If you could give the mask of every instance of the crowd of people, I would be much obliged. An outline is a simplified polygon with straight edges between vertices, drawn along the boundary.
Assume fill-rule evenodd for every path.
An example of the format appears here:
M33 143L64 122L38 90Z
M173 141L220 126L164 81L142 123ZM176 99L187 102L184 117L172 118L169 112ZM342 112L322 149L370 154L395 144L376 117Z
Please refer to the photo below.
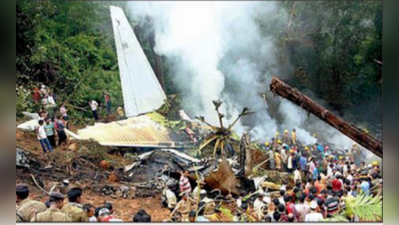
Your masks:
M50 153L59 146L63 146L67 145L67 136L64 128L69 128L69 120L68 111L66 106L66 102L61 103L60 107L58 109L56 103L57 97L51 89L41 83L41 85L32 87L32 99L35 106L38 110L39 119L38 120L38 126L36 126L35 131L37 137L45 154ZM106 107L107 115L112 114L112 106L111 95L107 91L103 91L104 101ZM98 111L99 103L92 99L88 104L93 114L93 118L97 121L100 119ZM124 119L124 110L119 106L116 111L118 119Z
M346 152L346 156L336 154L327 146L320 148L320 144L316 144L311 148L304 146L299 147L291 137L288 144L277 139L276 143L265 143L266 150L265 154L269 155L269 169L286 171L294 174L295 185L289 188L287 182L283 183L278 193L273 195L262 185L253 194L241 189L239 196L225 195L222 201L216 200L214 194L205 188L206 182L202 180L198 181L194 187L190 181L188 171L182 171L178 184L169 181L162 193L162 205L170 211L169 215L162 222L315 222L334 217L338 213L345 209L347 203L351 201L360 194L382 197L382 180L379 162L373 162L369 165L362 161L357 165L353 156L359 147L354 144L351 150ZM25 184L16 184L17 221L28 222L117 222L122 220L113 217L114 211L112 204L106 203L98 208L90 204L82 204L82 188L70 188L68 192L64 189L51 193L49 199L46 203L29 199L29 187ZM151 216L144 210L139 210L132 218L132 222L151 222ZM359 221L357 217L353 215L348 215L348 221ZM64 205L64 192L67 196L68 203Z
M271 195L268 190L261 186L252 194L243 189L238 196L226 195L223 202L215 200L213 193L205 189L206 184L204 180L200 180L194 188L190 182L188 171L182 171L178 186L172 182L168 183L162 193L162 205L171 212L164 222L281 222L314 222L334 217L338 213L345 209L347 203L360 194L382 197L382 175L379 162L375 161L369 164L362 160L362 149L354 142L351 149L346 148L341 153L320 141L310 146L302 145L297 139L296 130L292 129L291 135L286 129L281 136L277 131L276 136L264 145L265 154L268 158L268 164L267 169L282 172L292 173L294 178L294 185L288 188L287 182L282 184L278 194ZM17 196L17 221L28 222L115 222L122 221L113 217L114 212L112 204L106 202L103 206L97 207L89 204L81 205L82 190L78 188L71 188L67 193L57 192L51 193L49 200L45 203L29 199L29 187L24 184L18 184L16 188ZM33 99L43 105L39 112L39 125L36 129L37 137L45 153L51 153L54 148L68 142L65 131L68 126L68 112L64 102L57 111L54 94L43 85L32 92ZM132 222L151 222L151 216L144 210L139 210L133 217ZM96 101L92 100L89 104L95 120L99 119L97 110L99 105ZM108 114L112 113L110 94L103 92ZM351 221L358 221L355 215L349 215L347 219ZM68 195L68 203L64 204L64 194Z
M269 158L268 169L273 170L293 173L295 183L294 187L287 188L287 182L281 185L281 189L277 195L272 196L265 187L260 186L256 193L249 193L244 190L237 196L226 195L224 204L214 200L212 194L204 188L206 182L200 181L193 191L188 178L188 171L182 172L177 191L173 184L166 187L162 193L163 205L169 209L171 213L164 221L181 222L202 222L207 221L214 222L227 221L242 222L315 222L330 218L345 210L346 204L361 194L372 196L382 196L383 185L379 161L375 161L367 165L361 158L361 149L355 142L351 149L345 149L344 153L340 153L331 149L328 145L317 143L312 146L301 146L296 139L296 131L294 130L289 138L287 129L280 139L278 132L270 143L265 143L265 153ZM359 221L357 217L353 215L348 215L348 221Z
M112 203L106 201L103 205L96 207L91 204L83 204L82 197L83 190L77 187L73 187L66 192L66 197L62 192L62 190L50 193L48 201L43 202L30 199L30 193L28 185L20 183L16 185L16 222L123 222L122 220L114 217L115 212ZM133 217L132 222L151 222L151 216L144 210L139 210ZM67 198L67 203L65 203L65 198Z

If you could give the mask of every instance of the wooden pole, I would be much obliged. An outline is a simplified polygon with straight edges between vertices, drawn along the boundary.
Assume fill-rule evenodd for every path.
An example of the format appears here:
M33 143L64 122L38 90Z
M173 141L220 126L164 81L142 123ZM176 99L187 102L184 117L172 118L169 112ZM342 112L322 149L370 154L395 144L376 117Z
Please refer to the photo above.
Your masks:
M293 88L280 80L274 76L270 85L270 90L276 95L278 95L290 101L306 110L338 130L342 133L372 152L376 155L382 158L383 156L383 146L382 142L366 133L354 125L346 122L326 109L315 102L307 96L302 94L298 91Z

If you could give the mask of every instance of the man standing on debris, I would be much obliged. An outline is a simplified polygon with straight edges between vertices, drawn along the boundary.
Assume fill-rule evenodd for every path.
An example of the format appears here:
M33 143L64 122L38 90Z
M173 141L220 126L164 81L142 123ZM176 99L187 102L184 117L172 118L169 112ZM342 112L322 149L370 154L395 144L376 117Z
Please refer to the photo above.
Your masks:
M65 122L65 125L68 129L68 124L67 124L69 120L68 113L68 111L65 106L66 104L67 103L63 102L60 108L60 112L61 116Z
M47 153L46 148L47 147L50 154L52 152L52 148L50 143L47 137L46 132L44 126L44 122L43 120L39 120L39 127L36 128L36 131L37 137L45 154Z
M56 148L55 133L55 127L53 122L51 118L47 118L46 121L46 125L44 127L46 134L52 148Z
M181 177L179 182L180 190L183 193L190 194L192 191L191 185L188 178L189 172L186 170L181 173Z
M274 155L273 148L269 148L268 152L266 153L268 153L269 165L270 170L274 170L275 168L275 159Z
M290 143L288 130L285 130L282 138L282 142L286 144L289 144Z
M281 172L282 164L282 159L280 153L279 154L278 150L276 150L275 154L276 170Z
M282 171L285 171L286 166L288 157L287 153L288 149L288 145L287 144L283 144L280 150L280 154L282 161L284 170Z
M30 222L37 213L44 212L47 208L45 204L41 202L32 200L29 199L29 189L27 185L25 184L17 184L16 187L16 202L17 206L16 213L16 222Z
M106 105L107 110L107 114L110 115L112 113L111 108L112 105L111 98L110 94L106 91L104 91L103 94L104 94L104 98Z
M63 211L71 215L72 217L73 222L89 222L89 217L88 219L87 215L82 208L81 201L82 192L83 192L81 188L73 188L69 190L67 194L69 203L62 208L62 212Z
M89 103L90 106L93 114L93 116L96 121L99 120L97 109L98 109L98 104L95 100L91 100Z
M292 140L292 144L296 146L297 142L296 128L295 130L295 127L292 131L292 138L291 136Z
M50 200L49 198L50 205L49 209L43 212L39 213L35 215L31 222L73 222L71 216L68 214L61 211L64 205L64 197L61 193L55 192L54 192L50 194Z
M125 116L124 111L122 107L118 107L116 111L117 112L117 116L118 120L121 120L125 118Z
M54 125L58 135L58 145L60 148L61 144L63 144L67 145L67 137L65 131L65 121L62 116L58 115Z

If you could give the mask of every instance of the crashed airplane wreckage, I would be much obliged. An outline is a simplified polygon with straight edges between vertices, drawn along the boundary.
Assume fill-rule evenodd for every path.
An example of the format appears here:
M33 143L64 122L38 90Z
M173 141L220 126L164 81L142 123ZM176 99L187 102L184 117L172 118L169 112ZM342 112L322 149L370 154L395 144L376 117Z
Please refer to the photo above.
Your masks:
M240 190L251 192L258 188L260 182L266 180L267 176L254 179L249 179L253 173L253 165L260 160L267 160L257 149L256 154L251 154L250 138L248 134L244 135L247 141L239 143L236 139L235 148L232 137L232 129L239 119L252 113L249 109L244 108L242 112L232 124L226 128L223 124L224 115L220 113L219 108L222 102L214 101L215 109L219 117L220 127L213 126L206 122L204 117L196 117L201 122L207 125L207 129L204 133L209 133L200 144L199 149L200 155L208 146L213 146L213 157L203 157L201 161L171 148L187 147L189 143L187 139L191 132L187 132L183 135L154 121L154 117L149 116L149 112L158 109L164 102L166 98L164 93L122 9L110 6L111 15L115 38L126 114L129 119L105 124L98 124L79 131L76 135L70 132L70 136L82 140L94 139L102 145L122 147L147 147L157 149L140 155L136 161L123 169L123 176L120 180L148 190L155 190L160 191L168 182L177 183L181 170L189 170L190 178L194 185L198 179L205 181L207 188L220 190L220 193L238 195ZM182 119L193 126L194 122L186 115ZM239 163L237 155L241 155Z
M96 141L103 146L147 148L179 148L190 145L190 140L188 136L180 135L173 130L160 124L152 119L151 119L153 115L161 116L156 113L151 113L145 115L129 118L125 120L117 121L109 123L97 123L84 129L79 130L77 134L75 134L67 130L68 135L74 139L81 140L89 140L91 139Z
M199 125L189 118L184 112L180 111L182 121L169 121L163 116L154 111L165 103L166 97L140 45L122 10L117 7L111 7L111 15L115 36L125 109L128 119L107 123L98 123L80 130L76 134L66 129L69 138L75 139L85 142L94 141L102 146L130 148L134 151L139 148L144 148L147 152L137 156L132 164L115 170L113 174L117 177L116 183L107 182L107 185L93 185L94 191L113 196L129 198L136 196L151 196L162 191L168 184L178 188L178 181L183 170L188 170L190 174L189 178L193 186L197 185L199 181L204 181L206 189L225 195L229 194L238 195L242 189L247 193L254 193L260 186L265 187L270 191L277 191L283 183L288 181L288 187L294 187L294 182L292 174L268 171L266 165L267 157L262 150L253 147L249 134L244 134L241 140L237 137L233 137L233 126L243 117L253 113L246 107L231 125L225 127L223 123L224 116L219 110L222 102L214 100L215 109L218 115L220 126L214 126L205 121L205 117L196 117L203 125ZM165 125L170 123L196 126L198 142L192 140L193 131ZM25 114L33 120L17 127L26 130L32 130L37 125L38 115ZM97 182L107 180L102 178L107 171L99 171L97 167L97 172L92 178L90 174L76 174L76 177L83 176L90 177ZM194 158L180 151L189 148L197 149L201 159ZM17 153L17 164L28 166L27 159L22 152ZM134 189L135 195L127 194Z

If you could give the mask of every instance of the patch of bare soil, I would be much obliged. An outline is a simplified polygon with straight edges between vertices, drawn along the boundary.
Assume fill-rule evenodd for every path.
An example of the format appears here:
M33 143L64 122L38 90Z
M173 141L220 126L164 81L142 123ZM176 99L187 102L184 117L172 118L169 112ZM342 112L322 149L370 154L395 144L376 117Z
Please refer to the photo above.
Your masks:
M38 185L48 192L55 185L60 186L63 179L69 179L72 186L80 186L84 189L83 204L89 203L97 207L102 206L106 201L111 202L114 206L115 212L114 216L126 222L131 222L134 215L139 209L144 209L152 216L152 220L160 222L168 216L169 210L162 207L160 194L151 197L143 198L126 199L121 197L104 195L97 190L106 185L120 186L121 184L117 182L118 178L112 170L120 168L132 162L127 159L125 159L118 154L108 154L107 149L94 143L84 143L72 141L68 141L68 145L62 146L57 148L50 154L44 154L34 132L27 132L17 129L16 134L16 146L26 152L32 161L29 168L16 168L16 183L26 183L30 186L32 199L40 200L44 202L48 200L48 196L36 185ZM101 168L101 162L106 160L113 168ZM33 183L32 175L35 179L37 184ZM70 145L75 145L72 151ZM76 130L75 127L70 130Z

